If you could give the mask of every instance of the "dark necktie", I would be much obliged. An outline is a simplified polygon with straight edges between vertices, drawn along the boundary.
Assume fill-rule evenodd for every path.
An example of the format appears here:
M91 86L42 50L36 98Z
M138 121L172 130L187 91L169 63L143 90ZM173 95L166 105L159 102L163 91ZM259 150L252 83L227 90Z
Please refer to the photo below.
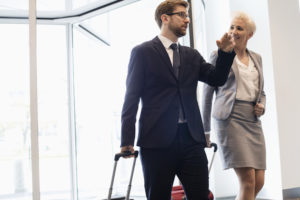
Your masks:
M178 45L175 43L174 43L170 45L170 47L173 51L173 68L175 76L178 78L179 73L180 59L180 58L178 50Z
M178 45L175 43L174 43L170 45L170 47L173 51L173 67L174 73L177 79L178 79L179 73L180 62L180 58L178 50ZM184 115L182 103L180 98L179 115L179 121L177 122L181 123L186 121Z

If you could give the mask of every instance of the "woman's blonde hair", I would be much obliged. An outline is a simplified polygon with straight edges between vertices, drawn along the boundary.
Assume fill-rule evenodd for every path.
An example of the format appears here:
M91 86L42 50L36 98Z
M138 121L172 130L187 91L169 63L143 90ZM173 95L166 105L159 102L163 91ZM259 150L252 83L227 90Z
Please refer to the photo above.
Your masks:
M236 11L231 14L231 20L238 19L239 19L245 22L247 27L247 31L254 34L256 30L256 25L255 23L250 16L249 16L245 13L241 11Z

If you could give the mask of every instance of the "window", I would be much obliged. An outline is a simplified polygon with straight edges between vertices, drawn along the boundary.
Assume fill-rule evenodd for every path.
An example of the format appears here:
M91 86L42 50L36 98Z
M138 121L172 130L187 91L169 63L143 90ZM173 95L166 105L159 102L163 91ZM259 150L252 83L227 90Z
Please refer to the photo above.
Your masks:
M54 199L69 200L74 197L80 200L105 198L107 194L111 177L113 161L113 155L119 151L120 139L120 117L125 91L125 82L130 53L133 47L145 41L153 39L160 32L153 16L156 7L162 0L143 0L96 15L77 24L68 19L57 21L48 19L37 25L37 82L39 149L39 186L41 199ZM29 36L27 20L17 19L10 16L17 16L19 11L27 8L28 4L19 4L14 0L0 3L0 10L5 10L4 14L12 11L7 19L5 15L0 16L1 20L6 20L5 24L1 24L0 51L1 55L0 68L0 200L32 200L32 174L38 174L32 172L30 115ZM121 159L119 163L115 182L114 193L125 195L132 162ZM78 8L94 1L77 0L73 2L55 1L47 2L42 0L36 2L39 11L63 10L67 7ZM131 195L136 196L144 196L143 178L141 166L138 158L134 178L134 182ZM74 71L74 86L70 84L68 77L73 76L70 71ZM75 113L70 111L70 99L75 102L74 108ZM66 62L73 57L74 68ZM76 119L74 124L70 123L70 118ZM71 128L75 137L70 137ZM189 41L187 36L181 43ZM20 19L25 16L22 11ZM68 37L73 34L72 41ZM69 91L74 87L74 93ZM70 29L72 34L67 34ZM71 43L72 49L67 44ZM74 149L72 144L76 144Z
M28 56L29 52L28 31L28 25L16 24L0 24L1 33L0 42L0 52L1 56L0 65L0 96L1 101L0 106L0 187L0 199L31 199L31 170L30 147L30 130L29 97L29 60Z
M71 174L70 165L70 145L69 138L68 115L68 104L67 59L66 36L66 27L61 25L38 25L37 36L37 54L38 100L39 153L40 171L40 179L41 199L54 199L54 197L58 199L71 199L71 185L70 178Z

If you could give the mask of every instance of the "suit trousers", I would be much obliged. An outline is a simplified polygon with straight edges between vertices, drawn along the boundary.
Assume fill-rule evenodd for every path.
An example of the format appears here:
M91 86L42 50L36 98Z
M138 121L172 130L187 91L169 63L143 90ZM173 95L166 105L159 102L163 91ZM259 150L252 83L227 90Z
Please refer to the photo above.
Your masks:
M177 135L171 145L165 148L140 148L140 155L144 176L144 183L146 195L148 200L171 200L171 192L175 176L177 176L182 184L188 200L208 200L209 189L208 188L208 163L203 144L197 142L192 138L188 128L187 123L178 124Z

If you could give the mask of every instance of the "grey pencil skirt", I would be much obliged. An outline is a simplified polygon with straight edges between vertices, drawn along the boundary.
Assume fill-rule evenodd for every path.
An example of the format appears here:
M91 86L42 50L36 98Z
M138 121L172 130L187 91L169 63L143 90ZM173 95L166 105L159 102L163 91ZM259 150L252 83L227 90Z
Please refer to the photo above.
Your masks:
M249 167L256 169L266 169L266 156L265 141L260 119L257 118L254 114L254 104L250 102L236 100L231 114L226 120L214 120L214 126L217 138L218 145L220 148L221 159L223 164L224 169L234 168Z

